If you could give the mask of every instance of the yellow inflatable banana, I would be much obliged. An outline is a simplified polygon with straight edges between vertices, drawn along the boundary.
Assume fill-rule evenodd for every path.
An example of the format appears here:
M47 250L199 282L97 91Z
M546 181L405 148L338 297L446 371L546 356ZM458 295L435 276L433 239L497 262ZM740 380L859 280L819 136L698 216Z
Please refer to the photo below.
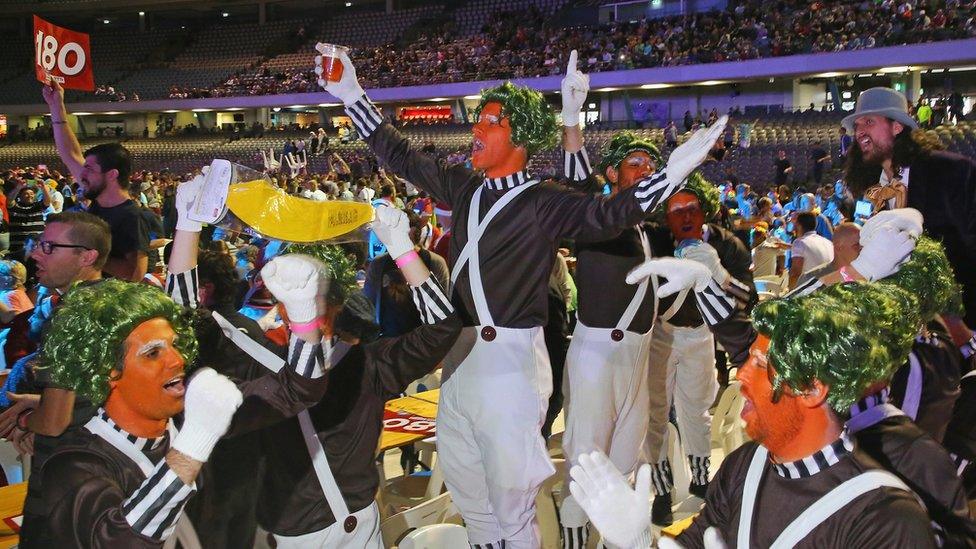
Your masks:
M236 217L262 235L274 239L292 242L307 243L329 240L349 233L372 221L374 214L373 206L365 203L342 201L316 201L288 195L285 191L270 184L264 179L230 184L226 203L227 207Z

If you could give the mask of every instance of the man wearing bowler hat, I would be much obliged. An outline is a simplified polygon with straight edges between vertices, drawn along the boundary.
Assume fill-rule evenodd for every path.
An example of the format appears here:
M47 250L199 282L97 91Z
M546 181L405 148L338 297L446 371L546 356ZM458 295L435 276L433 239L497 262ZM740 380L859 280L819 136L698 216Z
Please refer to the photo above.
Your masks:
M908 113L907 99L899 92L885 87L875 87L860 93L854 113L844 118L841 124L855 137L847 159L845 179L855 196L862 195L874 204L875 210L908 207L917 209L923 214L925 232L943 243L957 281L962 285L966 324L971 327L976 326L976 162L964 156L943 151L940 141L920 129ZM958 345L971 335L962 323L956 322L953 332Z

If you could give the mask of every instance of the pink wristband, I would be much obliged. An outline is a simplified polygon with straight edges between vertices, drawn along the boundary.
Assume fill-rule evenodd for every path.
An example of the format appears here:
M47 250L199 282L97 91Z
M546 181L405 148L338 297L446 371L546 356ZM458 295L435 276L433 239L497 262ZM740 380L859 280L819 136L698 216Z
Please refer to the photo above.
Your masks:
M307 322L301 323L289 323L289 329L294 333L307 333L319 329L320 327L319 319L315 318L312 320Z
M421 259L415 249L408 252L395 259L395 262L398 268L401 268L415 260Z
M849 273L847 265L839 269L839 273L841 277L844 282L854 282L857 280L854 276Z

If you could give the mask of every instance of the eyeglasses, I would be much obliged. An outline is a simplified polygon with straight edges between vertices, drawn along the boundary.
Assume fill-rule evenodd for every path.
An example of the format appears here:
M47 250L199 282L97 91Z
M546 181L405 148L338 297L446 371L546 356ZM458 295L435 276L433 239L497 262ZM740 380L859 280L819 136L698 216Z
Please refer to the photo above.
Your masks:
M63 244L44 240L36 242L37 244L45 255L51 255L55 248L78 248L88 250L92 250L93 248L87 246L71 244Z

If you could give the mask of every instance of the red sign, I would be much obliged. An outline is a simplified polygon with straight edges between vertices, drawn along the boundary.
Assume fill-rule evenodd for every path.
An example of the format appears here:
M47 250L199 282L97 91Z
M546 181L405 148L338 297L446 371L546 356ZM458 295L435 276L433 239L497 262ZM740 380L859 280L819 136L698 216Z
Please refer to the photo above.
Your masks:
M384 413L383 425L384 430L402 433L424 435L431 435L435 433L436 428L436 424L434 419L403 412L396 412L385 408Z
M58 81L64 88L91 91L95 90L90 51L90 43L88 34L74 31L57 26L34 15L35 74L38 81L46 83L51 79Z

